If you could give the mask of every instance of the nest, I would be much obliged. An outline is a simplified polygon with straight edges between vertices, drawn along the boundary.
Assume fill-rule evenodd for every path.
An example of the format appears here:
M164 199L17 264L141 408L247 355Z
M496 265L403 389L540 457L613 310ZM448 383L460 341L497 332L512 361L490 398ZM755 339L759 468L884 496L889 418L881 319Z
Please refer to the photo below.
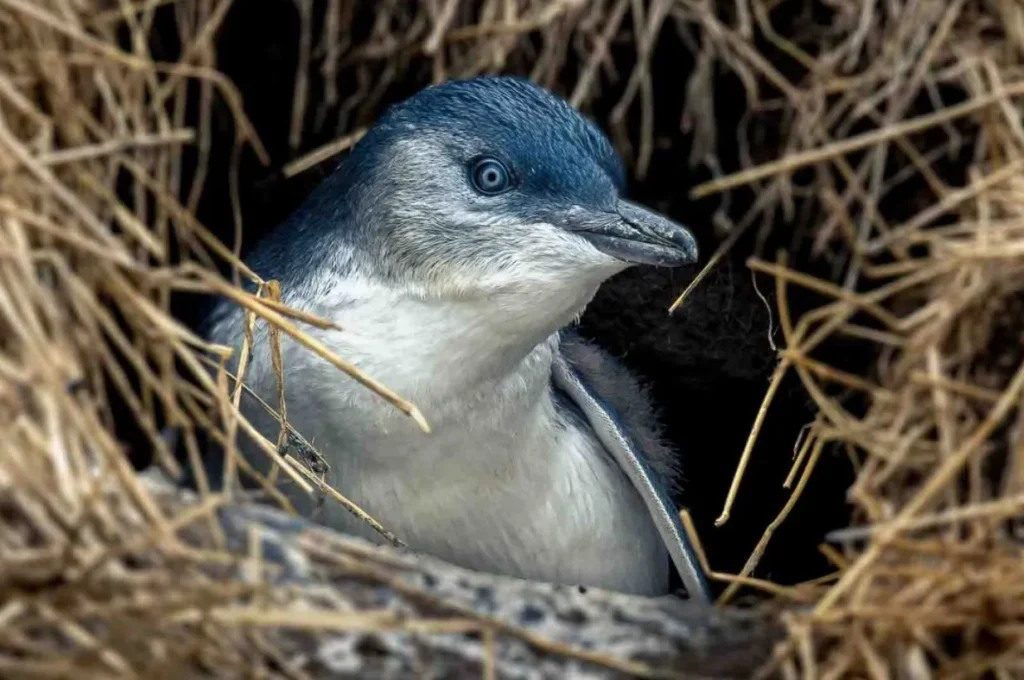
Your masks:
M289 146L304 149L310 128L341 137L284 167L290 177L344 150L371 121L388 86L420 66L435 80L495 71L522 72L587 107L611 78L622 78L621 97L602 117L642 178L654 154L655 49L667 31L691 48L697 64L686 85L681 122L695 141L688 160L716 175L693 195L724 197L716 216L722 239L708 272L755 226L762 244L784 224L793 247L749 259L750 269L775 281L774 316L782 335L775 371L719 522L726 522L734 498L756 482L741 475L784 376L796 375L818 413L798 441L787 485L793 492L738 575L716 573L725 605L741 586L767 592L787 631L763 672L813 676L1011 676L1021 671L1024 605L1020 520L1024 501L1024 444L1021 421L1024 384L1024 129L1019 102L1024 95L1024 9L1009 1L975 0L840 3L740 0L725 12L692 0L436 1L366 4L296 0L300 35ZM237 415L239 388L208 359L212 350L170 312L173 293L226 294L281 332L303 339L300 323L321 323L280 306L271 281L246 294L220 268L251 279L232 247L213 237L195 217L211 167L214 101L231 112L236 144L270 163L235 86L216 69L214 43L232 2L139 2L0 0L0 403L6 434L0 446L0 670L9 675L120 677L159 667L162 674L292 674L280 640L266 631L293 628L478 633L485 642L516 631L441 604L397 618L297 587L275 585L258 539L228 535L217 510L235 502L232 489L211 494L201 478L196 498L169 493L133 469L115 435L115 401L144 433L161 468L173 476L182 471L166 435L170 426L195 464L200 433L227 441L248 424ZM811 583L784 587L753 576L759 559L827 453L847 454L858 475L848 494L856 520L821 547L835 571ZM302 549L331 568L396 588L395 576L352 546L305 541ZM721 129L713 104L722 73L733 74L745 92L745 113L737 132ZM312 492L331 493L317 478L315 456L289 455L282 441L263 443L284 471ZM417 419L416 407L305 338L313 350ZM657 668L556 645L554 652L637 675ZM174 59L154 59L149 38L170 21L181 45ZM871 348L870 365L850 367L829 351L853 343ZM719 145L735 137L738 165L733 173ZM807 309L790 306L796 288L816 295ZM309 91L324 88L324 107L310 109Z

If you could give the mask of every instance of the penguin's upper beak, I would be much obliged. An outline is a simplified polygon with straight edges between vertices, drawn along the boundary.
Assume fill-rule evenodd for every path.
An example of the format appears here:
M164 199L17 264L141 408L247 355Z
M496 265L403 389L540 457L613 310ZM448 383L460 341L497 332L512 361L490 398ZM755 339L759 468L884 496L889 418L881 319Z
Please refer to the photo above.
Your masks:
M614 211L595 211L576 209L571 212L566 222L566 229L584 238L600 251L625 262L672 267L695 263L698 256L698 248L695 238L687 228L659 214L631 202L619 199Z

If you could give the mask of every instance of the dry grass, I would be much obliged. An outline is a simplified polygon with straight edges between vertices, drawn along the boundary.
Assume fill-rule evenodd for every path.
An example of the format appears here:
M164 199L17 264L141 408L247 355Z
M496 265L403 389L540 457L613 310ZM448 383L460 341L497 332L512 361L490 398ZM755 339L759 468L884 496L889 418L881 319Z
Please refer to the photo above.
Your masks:
M629 24L638 60L607 123L643 175L654 147L651 48L664 25L674 26L697 54L683 118L697 140L691 160L716 170L715 68L723 63L746 87L750 116L737 137L746 170L697 188L699 196L751 187L757 198L746 214L720 216L730 232L722 251L753 225L791 224L835 264L829 282L793 270L784 257L751 260L752 270L774 279L783 342L773 384L795 372L819 410L802 439L787 484L795 490L739 577L725 575L727 601L741 584L765 588L805 606L784 613L791 634L770 669L791 676L1016 677L1023 671L1024 568L1019 533L1024 497L1022 314L1024 310L1024 139L1020 102L1024 94L1024 9L1009 0L898 0L834 3L830 26L777 31L772 20L801 3L740 0L718 14L706 2L659 0L527 2L423 0L414 6L382 2L369 38L351 43L347 2L295 0L303 22L291 134L293 148L337 106L340 141L288 166L290 176L348 146L404 64L429 59L436 79L513 68L565 91L578 106L596 95L600 74L615 74L607 49ZM159 405L196 460L198 430L228 441L247 424L237 413L239 390L222 369L209 372L203 353L219 355L169 316L171 291L219 291L305 344L428 427L416 408L304 336L296 322L315 323L276 304L274 283L258 281L191 217L203 189L215 96L228 103L236 121L237 141L265 156L233 86L214 69L212 42L231 0L102 3L85 0L0 0L0 415L8 433L0 443L0 671L4 674L128 676L155 662L170 670L198 657L214 672L274 657L237 603L262 597L261 624L289 624L303 594L254 583L226 588L211 512L228 498L201 491L198 504L184 511L156 498L125 462L104 394L104 377L122 394L168 472L178 468L152 416ZM859 474L849 494L857 523L822 548L837 567L834 576L787 590L750 577L774 530L798 500L822 454L846 452ZM173 3L185 48L180 63L154 63L145 46L156 6ZM840 335L875 345L879 362L858 376L814 358ZM282 457L275 442L262 441L283 472L312 492L333 493L318 481L314 456ZM760 163L750 142L769 123L782 135L778 159ZM248 295L211 272L215 259L231 260L259 289ZM317 626L394 626L370 613L324 614ZM786 300L795 285L824 297L821 306L795 319ZM318 68L327 83L324 110L308 111L310 74ZM207 550L188 545L180 532L197 524L212 527ZM184 124L189 82L198 82L198 126ZM199 150L199 171L186 180L180 160L184 144ZM343 68L354 72L361 89L344 95L331 85ZM457 617L423 629L493 629ZM581 59L576 78L566 84L562 68L570 49ZM624 122L638 112L641 134L631 141ZM771 415L772 387L751 436ZM130 49L115 40L120 25L129 28ZM246 463L230 450L231 477ZM740 470L730 498L744 489Z
M816 251L834 257L833 284L787 268L783 252L775 263L752 259L750 267L775 279L784 347L761 413L767 414L779 380L795 371L819 412L803 440L788 483L798 480L791 498L745 565L744 576L753 570L773 531L793 506L825 447L847 453L859 474L848 495L856 510L856 527L833 536L839 548L823 547L836 566L835 579L800 591L814 610L786 615L792 637L779 651L776 666L786 674L924 677L937 670L943 677L1018 676L1024 656L1019 620L1024 613L1024 564L1018 526L1022 509L1021 393L1024 385L1021 302L1024 295L1024 130L1020 122L1024 88L1020 5L959 1L839 4L828 29L781 37L772 27L764 2L740 2L740 20L728 27L712 16L696 14L708 61L724 60L746 82L752 111L782 111L784 156L696 188L698 196L752 184L759 200L734 228L773 223L780 215L813 238ZM876 345L879 359L868 375L852 375L814 359L816 351L841 335ZM766 40L802 73L789 81L752 50L753 36ZM823 305L794 320L786 295L796 285L821 294ZM950 176L949 158L967 158L966 182ZM939 97L951 95L965 100L947 105Z

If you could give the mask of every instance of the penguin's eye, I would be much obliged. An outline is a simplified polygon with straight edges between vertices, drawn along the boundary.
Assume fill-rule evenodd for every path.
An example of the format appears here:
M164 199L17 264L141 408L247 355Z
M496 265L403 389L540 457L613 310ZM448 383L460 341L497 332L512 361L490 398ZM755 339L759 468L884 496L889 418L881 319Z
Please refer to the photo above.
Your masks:
M475 162L472 168L471 175L472 184L479 193L486 195L495 195L507 191L512 185L511 176L504 164L493 158L484 158Z

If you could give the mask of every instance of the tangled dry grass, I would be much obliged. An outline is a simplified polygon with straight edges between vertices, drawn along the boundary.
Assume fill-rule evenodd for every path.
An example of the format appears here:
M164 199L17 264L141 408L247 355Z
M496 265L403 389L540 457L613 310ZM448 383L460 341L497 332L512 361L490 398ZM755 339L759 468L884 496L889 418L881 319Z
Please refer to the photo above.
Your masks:
M750 261L751 268L775 277L779 318L786 343L761 413L766 412L780 378L794 370L819 409L793 463L794 502L826 445L847 451L859 475L848 495L856 510L856 527L832 536L841 549L827 548L836 566L835 580L801 592L814 612L787 615L793 638L780 653L781 668L813 675L864 674L883 678L890 668L916 678L936 667L947 677L1014 676L1022 672L1022 547L1018 530L1024 498L1021 494L1021 412L1024 371L1022 222L1024 130L1021 125L1022 8L1015 3L953 2L837 4L828 29L783 37L772 30L763 7L751 2L748 17L727 30L706 21L708 59L727 58L751 89L752 109L778 107L789 121L781 158L697 188L697 195L753 182L759 199L737 228L779 211L813 234L815 249L837 254L833 283L813 279L778 262ZM878 347L878 362L869 375L851 375L814 359L814 352L837 336L855 337ZM757 32L803 69L798 80L787 80L764 61L748 58L742 47ZM795 320L788 311L787 287L802 286L821 294L828 302ZM770 529L743 572L749 572L770 536ZM773 102L760 95L765 82L778 98ZM950 157L963 166L950 173Z
M1019 532L1024 499L1024 332L1024 124L1024 8L1008 0L893 0L819 4L828 19L787 0L739 0L726 11L696 0L563 0L552 2L438 0L378 4L369 37L355 44L349 34L355 2L296 0L302 29L290 143L297 150L309 125L323 126L331 113L341 140L291 164L292 175L348 146L375 110L385 87L414 62L429 62L436 80L504 69L525 72L585 105L616 67L608 52L614 41L631 40L636 61L607 123L642 175L654 149L652 48L668 26L698 55L682 118L697 140L690 159L716 169L715 73L722 65L744 83L749 113L737 139L745 169L697 188L696 195L753 190L751 210L727 217L727 235L711 266L750 227L789 224L834 264L828 281L795 270L784 256L750 261L754 271L773 277L784 348L743 458L747 458L782 377L795 371L819 411L804 435L788 481L794 492L738 578L725 575L727 602L742 582L772 590L791 634L767 670L788 676L1015 677L1024 672L1024 562ZM237 416L238 388L202 362L207 347L168 313L172 291L219 291L281 329L301 337L293 314L274 301L272 282L247 295L214 273L214 260L238 261L191 217L202 191L210 146L210 107L215 96L230 105L239 143L265 155L236 90L215 68L213 43L231 1L133 2L0 0L0 415L7 435L0 442L0 671L6 674L126 676L157 660L172 678L180 662L200 656L210 673L269 663L276 652L250 625L282 620L266 615L210 615L228 604L270 602L281 612L303 601L304 593L276 591L259 578L227 586L215 567L231 563L214 524L202 550L182 539L180 529L202 523L230 497L201 491L198 503L184 509L157 497L127 463L114 432L106 387L119 391L169 473L178 468L153 415L158 406L180 433L194 461L199 429L227 439L247 424ZM761 583L750 577L773 532L798 500L822 454L845 451L859 474L849 493L857 521L822 548L837 567L834 575L792 589ZM877 347L878 363L857 376L814 357L839 336ZM172 4L183 47L176 64L152 60L145 40L164 4ZM310 346L414 417L416 409L320 347ZM791 287L810 288L826 301L795 319L787 302ZM751 145L765 125L775 127L781 146L766 160ZM317 477L295 461L280 459L283 469L313 491ZM314 76L323 80L326 108L307 111ZM186 178L181 161L184 147L195 148L199 167ZM355 93L337 90L337 75L347 69L359 84ZM740 470L720 521L745 483ZM364 617L349 624L384 627L397 623ZM631 139L625 121L636 113L641 133ZM188 105L198 106L197 125L185 125ZM580 65L567 77L570 49ZM785 32L773 23L787 11Z

